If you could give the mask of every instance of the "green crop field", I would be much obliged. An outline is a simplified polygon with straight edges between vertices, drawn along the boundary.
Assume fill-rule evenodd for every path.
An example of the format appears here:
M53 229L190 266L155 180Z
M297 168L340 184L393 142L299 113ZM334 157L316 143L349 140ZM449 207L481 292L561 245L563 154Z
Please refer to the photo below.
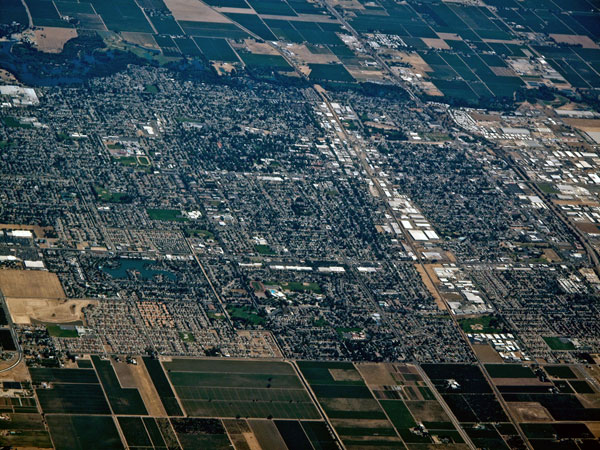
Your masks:
M575 348L574 344L570 340L566 338L556 337L543 337L544 340L549 347L553 350L574 350Z
M115 450L124 449L114 422L111 416L99 416L79 415L75 416L59 415L51 415L46 418L56 450L87 450L91 449L100 450Z
M142 357L145 365L164 406L166 411L169 416L179 416L183 415L171 386L164 372L161 364L158 360L147 357Z
M198 47L207 59L211 60L229 62L240 62L230 45L224 38L219 38L195 37L194 40Z
M309 64L311 71L309 76L311 80L320 81L331 81L350 82L355 80L342 64Z
M122 388L111 364L109 360L102 360L97 356L92 356L92 360L113 411L116 414L145 415L147 412L142 399L137 389L133 388Z
M489 375L493 378L536 378L535 373L528 367L522 366L518 364L486 364L485 368Z
M29 368L33 384L39 384L43 382L62 383L99 383L99 381L94 370L83 369L70 369L48 368Z
M65 383L61 384L56 384L50 389L35 389L43 412L48 413L85 414L110 414L110 410L102 389L99 384L74 384Z
M234 417L265 418L270 417L291 419L295 418L318 419L318 413L309 396L291 366L285 363L277 362L233 361L175 359L171 362L165 362L164 366L173 385L188 415L204 417Z
M348 362L326 362L298 361L298 366L337 432L346 446L351 448L360 443L371 448L381 447L380 442L386 442L386 446L397 448L404 447L392 424L397 426L409 424L412 417L402 400L389 401L384 410L380 404L374 397L353 364ZM372 420L377 420L377 426L373 425ZM388 440L379 441L384 435ZM385 411L391 417L388 421Z

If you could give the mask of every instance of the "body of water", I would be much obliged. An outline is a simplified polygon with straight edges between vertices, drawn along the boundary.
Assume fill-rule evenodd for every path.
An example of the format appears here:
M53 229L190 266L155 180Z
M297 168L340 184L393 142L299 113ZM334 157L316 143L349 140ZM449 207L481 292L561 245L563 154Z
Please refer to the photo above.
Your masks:
M100 266L100 269L114 278L127 278L130 271L133 271L137 273L141 279L151 279L157 275L162 275L171 280L176 280L177 276L171 272L163 270L158 270L150 268L153 263L153 261L138 259L120 259L117 267L108 267Z

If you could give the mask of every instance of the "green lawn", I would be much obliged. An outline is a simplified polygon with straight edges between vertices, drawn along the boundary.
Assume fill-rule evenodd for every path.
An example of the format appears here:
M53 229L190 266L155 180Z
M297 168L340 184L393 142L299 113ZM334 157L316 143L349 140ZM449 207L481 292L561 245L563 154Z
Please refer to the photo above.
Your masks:
M137 158L133 156L126 156L122 157L118 157L116 158L118 162L124 165L129 166L133 166L137 165Z
M255 249L259 254L264 255L274 255L275 253L273 249L268 245L255 245Z
M228 307L227 310L232 318L233 319L237 319L243 321L252 325L261 325L265 323L265 318L261 316L248 307Z
M188 332L179 332L179 335L181 339L185 342L195 342L195 338L193 334Z
M544 340L549 347L553 350L574 350L575 348L574 344L570 340L566 338L558 337L543 337Z
M166 209L146 209L147 212L151 220L171 221L180 222L184 222L188 220L187 218L182 216L180 210Z
M297 282L281 282L279 283L267 283L270 284L275 284L280 285L282 289L287 290L294 292L302 292L311 291L318 294L322 293L322 289L317 283L311 282L307 283Z
M112 192L106 189L99 186L94 187L97 197L102 201L112 203L126 203L129 201L129 197L127 193Z
M79 337L78 332L74 329L66 329L62 328L58 325L49 325L46 327L50 336L57 337L61 337L72 338Z
M462 329L467 333L485 333L490 334L499 333L503 333L505 332L500 321L497 317L491 316L480 316L482 317L471 318L467 318L459 320Z
M32 125L28 123L22 123L17 119L13 117L9 116L8 116L1 119L4 125L8 127L17 128L32 128Z

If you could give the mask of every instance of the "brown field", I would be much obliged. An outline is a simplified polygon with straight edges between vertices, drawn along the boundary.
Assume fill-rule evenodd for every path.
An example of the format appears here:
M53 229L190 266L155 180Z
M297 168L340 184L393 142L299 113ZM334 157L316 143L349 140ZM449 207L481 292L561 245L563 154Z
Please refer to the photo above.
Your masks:
M84 320L84 315L82 309L90 305L97 304L97 300L64 299L49 298L51 299L35 298L22 298L6 297L6 301L12 320L18 324L31 324L32 319L40 322L59 323L66 323Z
M600 422L588 422L586 424L592 433L596 438L600 438Z
M432 82L428 81L424 81L423 83L422 81L422 86L425 93L432 96L437 96L441 97L444 95Z
M538 386L547 386L548 388L552 387L552 384L548 382L546 383L542 382L537 378L494 378L493 381L495 385L500 386L504 385L513 386L526 386L524 385L531 386L533 385Z
M349 410L372 411L377 411L380 409L379 405L375 399L342 398L323 398L319 400L321 404L331 409L338 410Z
M578 395L578 398L582 404L585 408L600 408L600 394L596 393L597 394L592 394Z
M314 14L300 14L297 16L291 16L269 15L260 15L261 18L266 19L285 20L293 22L294 21L306 21L324 23L337 23L336 20L324 15Z
M554 34L550 34L551 38L558 43L564 43L572 45L581 45L581 47L586 48L600 49L600 48L590 37L583 35Z
M439 280L433 269L436 267L440 267L440 265L426 264L423 265L419 264L415 264L416 269L420 275L423 282L433 297L437 305L440 310L447 310L446 306L439 294L434 284L435 283L439 283Z
M256 439L248 424L245 420L228 419L224 419L223 424L234 446L235 450L260 450L261 448Z
M31 380L31 378L25 362L24 360L11 370L6 372L0 372L0 381L22 381ZM13 363L11 361L10 364L6 363L8 366Z
M386 78L386 77L383 71L375 69L365 70L353 68L346 66L349 72L356 80L361 81L376 81L374 82L380 81Z
M439 37L440 39L447 40L462 40L462 39L458 34L454 33L436 33Z
M448 422L451 420L444 411L440 404L436 401L405 401L406 406L407 406L415 419L416 420L421 422L426 421L437 421Z
M550 262L560 262L561 260L560 256L552 249L551 248L547 248L543 250L543 254L544 258Z
M35 225L31 225L9 224L0 224L0 229L17 230L29 230L34 233L36 237L40 238L44 238L46 230L52 230L52 227L42 227ZM0 78L3 71L0 69Z
M11 73L3 69L0 69L0 81L11 83L14 83L18 81L16 77Z
M339 6L343 8L344 9L351 9L364 10L365 8L359 1L355 0L335 0L331 1L331 6Z
M0 289L5 297L28 298L42 298L46 299L57 298L64 298L65 295L59 280L56 274L44 271L15 270L12 269L8 270L0 270Z
M580 129L584 131L600 131L600 119L589 119L567 118L563 118L562 121L573 127Z
M361 379L360 375L357 371L353 370L339 369L328 369L333 379L337 381L360 381Z
M148 33L132 32L121 32L121 36L128 42L144 47L159 50L160 48L154 39L152 35Z
M122 387L127 388L137 388L143 400L149 415L157 417L163 417L167 416L166 412L158 394L152 382L145 366L141 361L141 358L138 358L139 363L136 365L128 364L125 362L117 362L111 361L116 372Z
M365 364L355 365L369 386L382 386L386 385L388 386L397 384L389 369L387 364L378 364L373 363L369 364Z
M442 49L449 50L450 46L442 39L428 38L421 38L421 39L429 48Z
M574 225L580 230L585 233L589 234L593 234L595 235L600 234L600 230L595 224L589 223L578 223Z
M390 426L390 422L386 419L371 419L373 420L365 419L331 419L331 423L335 428L340 427L350 427L373 428L384 428Z
M33 38L35 47L42 52L51 53L61 53L66 42L77 37L77 32L75 28L42 27L38 28L36 27Z
M243 41L243 45L240 47L244 47L252 53L257 54L275 55L279 55L279 52L272 47L268 44L264 42L259 42L253 39L249 38Z
M553 419L547 410L540 404L536 402L524 402L512 403L510 402L506 404L517 419L518 422L535 422L552 421Z
M293 58L301 61L305 63L324 63L339 62L339 59L332 53L317 54L310 52L306 45L302 44L294 44L290 45L286 45L286 49L290 51L294 54Z
M495 43L510 44L521 45L521 41L514 39L510 40L496 39L483 39L482 38L483 42L490 43Z
M278 450L287 448L273 421L265 420L249 420L248 422L257 441L262 450Z
M497 352L488 344L474 344L473 349L476 354L481 361L487 363L501 363L504 361Z
M220 14L204 3L197 0L164 0L167 7L172 13L176 20L198 21L205 22L231 23L231 21L224 16Z
M512 69L505 67L490 66L490 68L495 75L498 76L506 76L510 77L512 76L516 76L516 74Z

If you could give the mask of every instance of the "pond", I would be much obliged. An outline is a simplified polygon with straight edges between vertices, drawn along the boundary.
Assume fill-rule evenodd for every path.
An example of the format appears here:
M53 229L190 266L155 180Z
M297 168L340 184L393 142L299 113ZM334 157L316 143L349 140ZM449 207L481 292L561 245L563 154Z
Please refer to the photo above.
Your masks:
M122 279L127 278L129 273L132 271L136 273L142 279L148 280L158 275L162 275L170 280L174 281L178 278L175 274L169 271L153 269L151 267L156 261L152 261L139 259L125 259L123 258L118 260L117 265L112 267L99 266L100 269L114 278Z

